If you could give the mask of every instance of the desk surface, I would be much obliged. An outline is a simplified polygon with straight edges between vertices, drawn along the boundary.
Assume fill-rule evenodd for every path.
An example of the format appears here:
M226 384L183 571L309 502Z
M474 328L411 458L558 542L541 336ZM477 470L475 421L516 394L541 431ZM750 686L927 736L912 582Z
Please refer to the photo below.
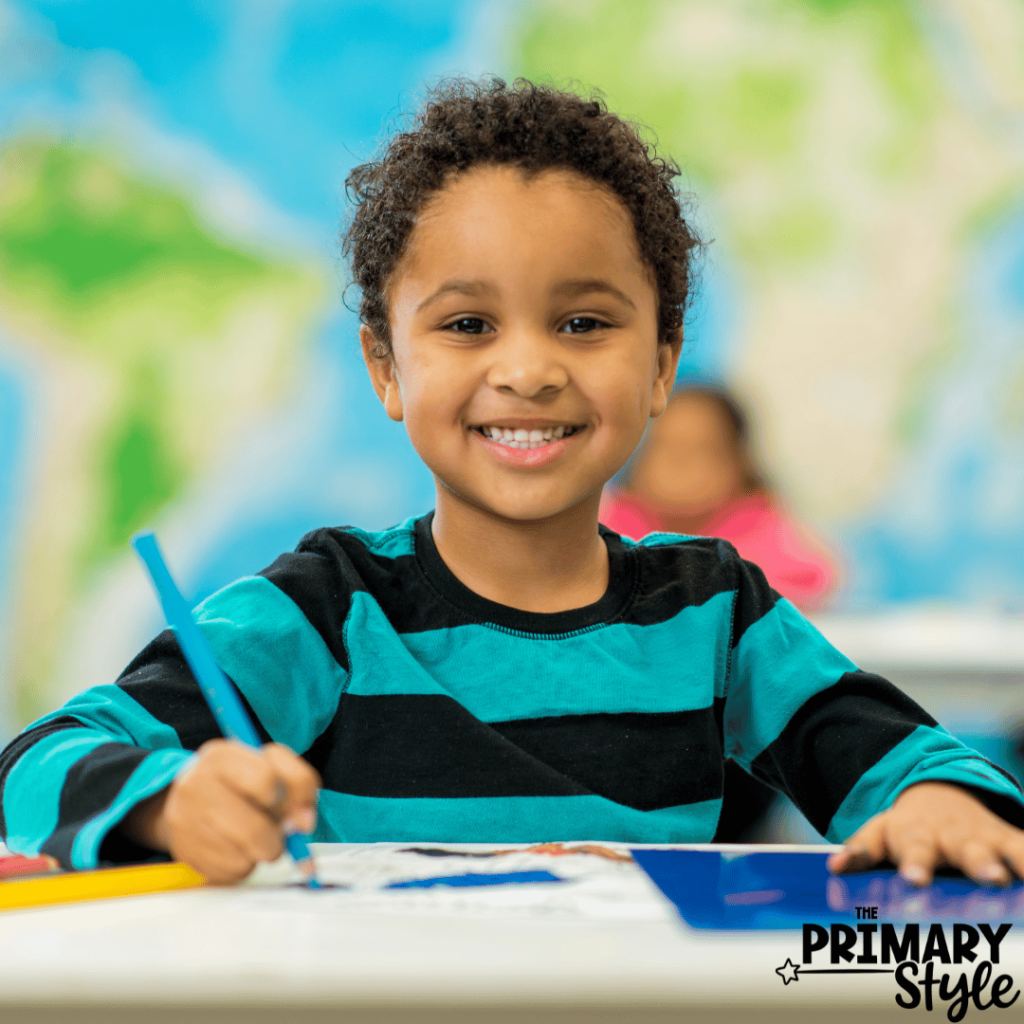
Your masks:
M721 933L691 931L634 864L606 863L595 875L581 855L546 861L560 875L578 873L578 886L508 886L485 890L405 890L382 897L362 881L350 892L311 893L278 886L199 890L0 914L0 1018L7 1024L34 1024L65 1019L88 1024L144 1019L149 1023L224 1021L490 1021L677 1020L681 1009L700 1010L702 1019L718 1021L818 1021L826 1006L829 1021L862 1020L869 1009L874 1022L908 1019L896 1003L893 975L819 976L786 985L775 969L801 958L801 932ZM1024 942L1012 933L1003 941L1001 970L1024 982ZM367 847L317 847L326 878L332 879L332 861ZM435 862L422 873L451 874L451 861ZM274 866L262 881L282 881ZM456 870L478 870L465 860ZM517 853L506 864L521 868Z

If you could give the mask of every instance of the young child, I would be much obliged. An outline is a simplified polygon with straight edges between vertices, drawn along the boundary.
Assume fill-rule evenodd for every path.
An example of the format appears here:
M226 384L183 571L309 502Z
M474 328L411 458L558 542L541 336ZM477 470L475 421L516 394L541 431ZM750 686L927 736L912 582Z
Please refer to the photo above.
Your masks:
M763 570L771 587L805 612L819 608L835 585L835 564L808 530L785 513L765 482L751 451L749 421L741 405L724 387L691 383L676 386L664 414L654 421L632 463L627 481L622 489L606 491L599 520L615 532L637 540L654 531L721 537L733 543L741 557L754 562Z
M637 447L649 418L663 412L675 371L695 239L672 188L675 166L653 155L632 128L597 103L523 83L495 83L450 85L435 92L414 126L350 179L358 204L345 241L362 294L362 342L371 379L388 416L404 426L437 483L434 513L376 534L352 528L317 530L259 575L233 583L204 602L196 617L269 744L260 753L223 740L170 632L159 635L112 684L86 691L18 737L0 759L4 840L17 852L44 851L77 868L170 852L217 882L231 882L282 851L281 825L313 831L315 841L616 839L641 843L707 841L716 830L725 755L789 794L823 833L849 843L831 862L837 871L892 858L907 878L923 884L942 861L992 884L1024 871L1021 795L1013 780L952 738L888 682L863 672L838 653L724 541L663 536L637 545L597 526L601 489Z

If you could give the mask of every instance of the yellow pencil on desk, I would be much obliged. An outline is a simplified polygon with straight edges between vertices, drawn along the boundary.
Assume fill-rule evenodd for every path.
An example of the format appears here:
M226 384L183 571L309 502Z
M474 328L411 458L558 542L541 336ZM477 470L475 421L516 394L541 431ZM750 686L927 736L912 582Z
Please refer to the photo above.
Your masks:
M206 885L206 879L186 864L173 862L75 872L0 883L0 910L17 909L91 900L123 897L194 888Z

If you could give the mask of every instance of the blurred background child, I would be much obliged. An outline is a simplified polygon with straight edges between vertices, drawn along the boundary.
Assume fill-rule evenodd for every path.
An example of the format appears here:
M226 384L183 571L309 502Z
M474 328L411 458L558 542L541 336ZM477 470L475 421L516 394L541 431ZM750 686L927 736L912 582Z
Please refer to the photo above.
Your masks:
M722 537L735 545L741 556L760 565L772 586L804 611L818 610L836 586L837 565L823 544L785 510L767 483L752 453L749 418L737 399L721 386L689 382L676 388L664 415L654 421L620 491L608 490L600 520L614 531L636 540L654 531Z

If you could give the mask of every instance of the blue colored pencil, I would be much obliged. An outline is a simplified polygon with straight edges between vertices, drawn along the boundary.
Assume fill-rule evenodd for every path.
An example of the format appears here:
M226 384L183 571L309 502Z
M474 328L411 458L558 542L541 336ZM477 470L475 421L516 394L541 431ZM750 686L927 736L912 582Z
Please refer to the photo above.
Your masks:
M218 725L225 736L258 749L263 746L233 684L217 663L207 641L193 619L191 609L179 591L162 556L154 532L146 531L132 536L131 543L150 575L168 623L174 630L182 650ZM320 889L311 852L304 836L298 833L286 833L285 841L288 851L306 876L307 886Z

